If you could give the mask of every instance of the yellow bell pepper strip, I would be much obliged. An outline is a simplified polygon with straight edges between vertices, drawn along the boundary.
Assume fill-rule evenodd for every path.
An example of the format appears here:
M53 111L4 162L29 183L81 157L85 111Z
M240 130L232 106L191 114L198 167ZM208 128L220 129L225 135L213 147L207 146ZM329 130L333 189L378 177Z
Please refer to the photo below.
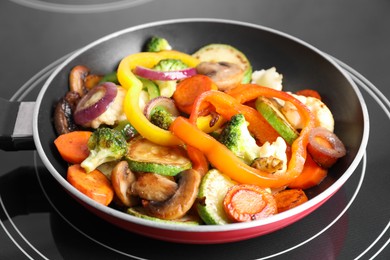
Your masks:
M195 67L199 62L196 58L184 53L171 50L173 51L149 52L143 52L132 54L122 59L118 67L117 74L119 82L127 91L124 103L124 112L127 118L134 128L145 138L155 143L168 146L181 144L181 141L170 132L153 125L144 115L142 110L140 109L139 104L140 95L143 86L140 80L133 74L132 70L137 66L142 66L150 68L157 64L160 60L169 58L181 60L190 67Z
M218 116L218 118L214 118L216 117L212 115L208 115L206 116L201 116L197 118L196 124L199 129L206 133L211 133L217 130L222 127L222 125L227 121L222 116ZM212 123L210 122L215 121Z
M262 143L275 141L279 135L275 129L269 124L259 112L252 108L248 106L242 104L233 97L223 92L219 91L210 90L201 94L197 99L194 104L193 109L191 113L190 118L191 123L196 122L202 112L203 103L207 102L215 107L215 111L223 117L228 120L234 115L240 113L244 115L246 119L249 123L248 127L249 131L253 133L258 141Z
M189 121L181 117L177 118L170 127L171 131L188 145L195 147L205 155L212 165L235 180L242 183L250 183L265 187L277 188L287 185L297 177L299 176L303 169L307 154L306 146L307 148L309 134L315 123L313 115L307 107L294 97L284 92L251 84L242 86L248 93L250 89L251 94L246 94L247 98L255 96L276 97L292 103L297 107L298 111L304 120L304 126L299 136L292 145L291 150L291 158L288 163L288 167L286 173L278 175L271 174L259 170L249 166L233 154L230 150L213 138L199 130L195 125L199 107L201 102L209 102L218 110L223 112L228 109L232 104L237 105L238 101L233 98L236 103L231 100L232 97L224 93L211 91L203 93L197 100ZM225 99L226 95L230 97Z

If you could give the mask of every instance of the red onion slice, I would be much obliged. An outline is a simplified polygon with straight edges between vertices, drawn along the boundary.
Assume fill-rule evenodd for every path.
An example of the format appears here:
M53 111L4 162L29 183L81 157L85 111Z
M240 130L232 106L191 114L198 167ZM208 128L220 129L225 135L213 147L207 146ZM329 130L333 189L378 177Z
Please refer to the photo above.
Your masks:
M173 100L167 97L161 96L159 96L149 101L146 105L144 109L144 114L150 121L150 116L152 112L155 107L160 106L164 107L172 116L179 116L179 112L175 105Z
M321 127L317 127L312 130L309 136L309 142L307 147L308 151L311 155L314 161L320 165L325 168L329 168L340 158L346 155L346 149L344 145L340 139L332 132L325 128Z
M117 94L117 87L114 83L110 82L105 82L91 89L80 101L77 106L73 116L76 124L80 125L84 125L93 120L105 112L111 103L115 98Z
M174 80L178 80L193 76L197 74L196 69L194 68L187 68L182 70L170 71L159 71L140 66L136 66L133 72L137 75L144 78L152 80L158 80L165 81Z

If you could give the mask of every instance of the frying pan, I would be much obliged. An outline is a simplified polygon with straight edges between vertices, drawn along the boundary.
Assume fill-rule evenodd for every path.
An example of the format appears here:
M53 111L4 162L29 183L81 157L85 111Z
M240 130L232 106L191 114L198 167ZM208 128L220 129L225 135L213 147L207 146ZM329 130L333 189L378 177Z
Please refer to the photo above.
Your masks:
M347 180L353 173L363 156L368 140L369 124L367 108L361 94L355 84L343 70L326 55L314 47L298 39L279 31L253 24L230 20L210 19L179 19L151 23L125 29L102 38L75 52L53 72L44 85L34 104L0 102L0 108L7 113L2 113L0 143L3 150L34 148L30 140L34 141L35 148L46 167L67 193L96 215L126 230L154 238L173 242L206 244L238 241L251 238L273 232L295 222L304 217L319 207L333 195ZM68 78L70 70L75 66L81 64L88 67L96 74L105 74L115 70L122 58L133 53L140 52L149 38L156 35L166 38L175 49L187 53L192 53L204 45L212 43L224 43L234 46L246 54L255 70L276 67L278 72L282 73L284 89L292 92L300 89L309 88L317 90L334 115L335 123L335 132L344 143L348 151L347 155L337 162L330 170L327 178L319 186L306 190L310 200L302 205L263 220L223 225L180 226L137 218L120 211L96 203L71 186L65 179L67 164L62 160L53 144L56 134L52 121L54 104L68 91ZM30 122L30 118L19 120L32 110L32 138L28 134L28 129L21 129L21 122ZM17 123L16 128L7 128L12 121Z

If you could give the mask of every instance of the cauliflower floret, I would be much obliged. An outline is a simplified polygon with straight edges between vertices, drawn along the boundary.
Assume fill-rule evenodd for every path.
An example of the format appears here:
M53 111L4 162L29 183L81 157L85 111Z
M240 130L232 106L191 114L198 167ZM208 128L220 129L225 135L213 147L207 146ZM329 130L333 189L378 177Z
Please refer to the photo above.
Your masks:
M329 108L320 100L316 98L312 97L307 97L293 94L289 93L292 95L308 107L310 111L314 114L316 125L327 129L332 132L334 131L334 119L332 114ZM281 112L284 114L286 118L295 129L302 129L303 125L303 122L296 108L292 103L288 102L282 102L281 105L282 105Z
M259 158L256 159L252 165L252 167L275 174L281 174L286 172L287 168L287 155L286 153L287 145L283 138L278 137L272 144L268 142L264 143L260 148L259 154Z
M266 70L263 69L258 71L254 71L252 74L252 83L262 86L267 87L278 90L282 90L282 83L283 75L277 72L275 67L272 67Z
M126 92L126 90L122 87L118 86L118 89L117 94L115 98L104 113L88 123L83 126L88 127L97 128L102 124L109 125L113 125L119 122L120 121L126 120L126 116L124 113L123 108L123 104Z

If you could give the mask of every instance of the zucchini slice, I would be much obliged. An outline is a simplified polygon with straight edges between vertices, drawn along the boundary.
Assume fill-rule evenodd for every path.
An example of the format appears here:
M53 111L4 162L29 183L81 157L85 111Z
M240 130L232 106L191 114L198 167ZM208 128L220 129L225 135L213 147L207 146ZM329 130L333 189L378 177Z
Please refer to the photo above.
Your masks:
M140 218L149 220L157 222L170 224L183 225L189 225L194 226L203 224L202 223L202 222L198 217L190 215L186 215L178 219L172 220L166 220L158 218L153 217L148 215L144 212L143 208L139 207L140 208L129 208L127 209L127 213L133 216L139 217Z
M299 135L300 134L296 131L279 110L276 103L269 99L263 97L259 97L256 101L255 105L257 109L270 124L280 135L290 146Z
M199 215L206 224L215 225L219 225L231 223L227 216L223 207L223 201L226 194L229 188L236 184L236 182L232 180L227 176L215 169L211 169L213 170L208 171L202 179L199 192L196 206Z
M251 82L252 67L249 61L245 55L239 50L232 46L227 44L214 43L205 46L195 52L192 56L200 60L200 62L229 62L234 63L240 65L245 72L244 77L242 81L243 84Z
M178 146L162 146L154 143L142 137L137 137L129 142L129 150L126 159L128 162L130 170L137 172L148 172L155 173L167 176L174 176L187 169L191 168L191 162L184 149Z
M148 93L149 97L150 100L159 96L160 96L160 91L158 86L152 81L144 78L138 77L138 79L142 82L143 86L143 91L145 91Z

